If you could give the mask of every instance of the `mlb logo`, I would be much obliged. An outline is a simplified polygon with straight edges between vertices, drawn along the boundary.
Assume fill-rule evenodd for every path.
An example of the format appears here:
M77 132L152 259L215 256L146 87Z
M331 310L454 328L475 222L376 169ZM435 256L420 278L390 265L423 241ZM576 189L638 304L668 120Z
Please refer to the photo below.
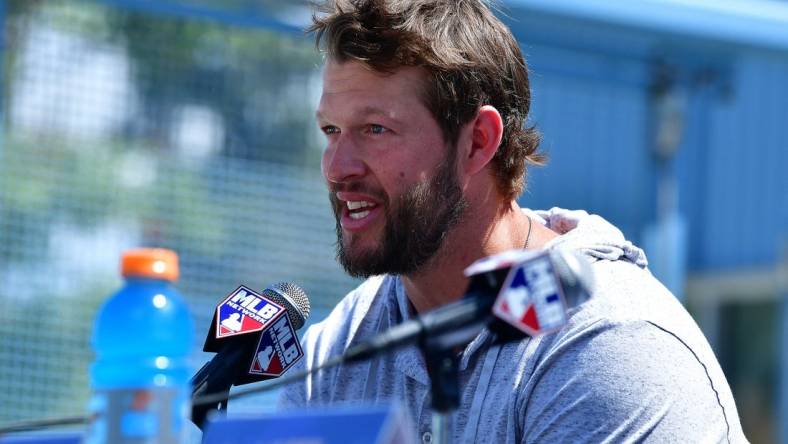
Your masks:
M257 375L277 377L284 372L282 363L271 331L267 331L263 333L250 369L249 373Z
M261 331L279 315L285 311L285 309L245 286L241 285L234 291L216 308L216 338L221 338Z
M494 315L531 336L550 332L560 329L567 321L565 298L558 278L548 255L541 255L534 258L520 263L512 267L505 281L493 307Z
M262 333L252 364L248 372L251 375L270 377L279 377L286 371L299 359L304 355L297 337L288 317L283 315L273 325Z

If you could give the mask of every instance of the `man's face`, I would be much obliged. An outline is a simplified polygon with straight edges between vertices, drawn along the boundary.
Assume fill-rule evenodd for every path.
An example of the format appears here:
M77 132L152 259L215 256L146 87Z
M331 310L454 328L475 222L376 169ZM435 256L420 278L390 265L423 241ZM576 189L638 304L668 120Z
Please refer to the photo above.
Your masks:
M416 272L437 252L451 228L459 221L466 205L457 178L455 150L447 144L437 123L421 101L421 90L426 74L417 68L404 67L389 75L381 75L356 62L328 62L324 74L323 92L317 114L320 127L327 137L327 147L322 158L322 170L329 187L329 195L337 221L337 256L348 273L359 278L383 273L408 274Z

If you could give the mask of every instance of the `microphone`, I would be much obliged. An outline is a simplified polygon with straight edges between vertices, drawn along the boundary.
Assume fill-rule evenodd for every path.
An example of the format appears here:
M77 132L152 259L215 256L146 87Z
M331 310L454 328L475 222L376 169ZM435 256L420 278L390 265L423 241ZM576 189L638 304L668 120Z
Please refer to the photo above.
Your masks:
M492 268L508 268L507 276L495 300L492 310L494 319L490 329L500 334L499 342L511 340L521 337L523 333L532 336L553 332L564 326L568 318L568 310L581 304L589 298L594 287L593 272L588 261L577 253L564 248L558 248L537 253L529 251L515 250L486 258L472 265L465 272L479 273Z
M279 377L304 355L295 332L303 326L310 313L310 303L304 291L299 287L291 283L282 282L268 287L260 294L242 285L232 292L217 306L202 351L217 352L216 356L204 365L191 379L193 401L206 395L217 394L229 395L230 387ZM201 430L209 412L213 410L227 410L227 395L224 400L209 404L194 402L192 409L192 420Z
M349 348L344 355L344 362L364 360L382 352L441 335L452 335L449 341L458 345L469 342L487 325L497 336L497 342L505 342L519 339L525 334L531 336L555 331L565 324L568 317L567 310L580 304L589 298L593 287L593 279L590 266L586 260L576 254L564 249L553 249L548 251L512 250L481 259L467 268L464 273L471 279L464 297L460 300L431 311L394 327L362 343Z

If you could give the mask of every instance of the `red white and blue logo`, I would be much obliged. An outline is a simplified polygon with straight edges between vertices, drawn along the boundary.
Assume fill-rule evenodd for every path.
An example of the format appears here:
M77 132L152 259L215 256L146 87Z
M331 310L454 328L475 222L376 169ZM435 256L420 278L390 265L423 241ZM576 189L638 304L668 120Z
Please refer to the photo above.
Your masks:
M260 331L276 319L285 309L277 304L268 300L261 295L242 285L234 291L216 308L216 328L215 337L220 338Z
M265 330L262 334L249 373L253 375L279 377L292 366L303 354L300 344L288 316L282 316L274 322L272 327Z
M565 298L560 283L548 254L543 254L515 265L511 268L493 307L493 312L497 317L532 336L551 332L560 328L566 323L567 317Z

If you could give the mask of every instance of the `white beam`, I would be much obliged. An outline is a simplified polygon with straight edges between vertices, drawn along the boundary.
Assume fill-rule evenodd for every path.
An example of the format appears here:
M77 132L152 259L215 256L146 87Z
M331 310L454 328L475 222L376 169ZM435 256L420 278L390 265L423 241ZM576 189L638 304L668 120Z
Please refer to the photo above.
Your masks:
M788 52L788 2L769 0L508 0L504 3L511 9L530 10L542 13L582 20L635 28L660 33L692 37L703 40L716 41Z

